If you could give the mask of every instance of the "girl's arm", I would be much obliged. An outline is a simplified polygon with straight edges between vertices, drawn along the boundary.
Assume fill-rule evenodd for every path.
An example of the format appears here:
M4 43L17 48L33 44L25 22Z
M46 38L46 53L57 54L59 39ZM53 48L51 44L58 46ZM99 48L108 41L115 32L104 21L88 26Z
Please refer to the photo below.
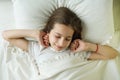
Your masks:
M107 45L97 45L93 43L86 43L87 49L87 51L92 51L92 53L89 58L90 59L103 59L103 60L107 59L111 59L115 58L118 54L118 51L111 47Z
M38 37L40 33L40 31L38 30L25 30L21 29L17 30L18 29L14 30L9 30L3 31L2 35L4 39L8 41L12 44L24 50L24 51L28 51L28 41L25 39L23 38L26 37L36 38L34 39L38 38Z
M110 59L114 58L118 55L118 51L109 46L105 45L97 45L93 43L85 42L81 40L78 39L74 41L71 45L71 50L75 52L82 51L91 51L92 53L89 58L90 59Z

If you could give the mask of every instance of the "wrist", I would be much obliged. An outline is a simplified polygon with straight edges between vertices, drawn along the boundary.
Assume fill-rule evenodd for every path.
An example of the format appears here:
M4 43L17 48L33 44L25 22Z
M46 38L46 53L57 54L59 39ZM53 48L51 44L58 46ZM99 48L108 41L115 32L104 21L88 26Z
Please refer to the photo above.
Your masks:
M90 43L85 44L87 45L87 51L99 52L98 51L98 44Z
M31 36L33 38L38 39L40 34L40 30L33 30Z

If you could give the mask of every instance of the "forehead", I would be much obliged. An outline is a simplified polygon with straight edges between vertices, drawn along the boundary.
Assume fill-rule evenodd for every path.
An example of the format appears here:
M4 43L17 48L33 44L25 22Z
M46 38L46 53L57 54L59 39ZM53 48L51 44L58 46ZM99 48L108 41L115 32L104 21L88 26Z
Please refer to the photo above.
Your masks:
M53 31L60 34L64 36L72 36L74 32L74 30L70 27L72 26L67 26L63 24L56 23L54 26L55 27L51 30Z

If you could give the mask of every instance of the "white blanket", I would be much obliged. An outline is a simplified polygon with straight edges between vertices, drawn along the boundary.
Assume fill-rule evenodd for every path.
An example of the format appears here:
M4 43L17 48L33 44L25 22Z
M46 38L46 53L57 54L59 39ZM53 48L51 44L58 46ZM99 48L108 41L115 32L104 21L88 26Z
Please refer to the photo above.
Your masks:
M48 79L44 79L47 80L120 80L120 56L119 56L115 59L110 60L102 61L104 60L88 61L84 61L78 64L77 66L69 65L69 67L65 69L57 69L60 70L59 73L55 73L53 76ZM1 43L0 48L0 80L41 80L38 75L37 70L31 59L28 54L27 54L21 50L17 48L12 46L7 42L5 40L1 39L0 42ZM60 63L57 63L50 66L48 67L59 64ZM64 67L67 64L63 64Z

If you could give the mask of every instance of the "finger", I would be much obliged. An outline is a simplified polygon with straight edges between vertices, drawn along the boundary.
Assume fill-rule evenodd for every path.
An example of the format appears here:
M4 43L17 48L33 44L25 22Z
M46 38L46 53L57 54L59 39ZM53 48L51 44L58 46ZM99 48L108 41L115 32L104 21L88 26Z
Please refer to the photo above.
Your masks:
M47 34L43 36L44 39L48 39L49 36Z
M46 42L43 38L41 39L40 37L40 44L45 47L47 47Z
M45 46L49 46L49 41L48 40L44 40L44 42Z
M43 39L39 38L41 39L39 41L40 45L45 46Z
M44 40L44 43L49 43L49 41L48 40Z
M75 41L72 46L75 51L77 47L77 43Z
M72 51L75 50L75 44L71 44L71 47L70 48Z
M78 48L80 44L79 45L79 41L75 40L77 41L75 42L76 48Z
M72 52L76 52L78 48L78 44L76 43L77 44L73 44L71 48Z
M47 43L48 45L49 41L48 39L44 39L44 43Z

